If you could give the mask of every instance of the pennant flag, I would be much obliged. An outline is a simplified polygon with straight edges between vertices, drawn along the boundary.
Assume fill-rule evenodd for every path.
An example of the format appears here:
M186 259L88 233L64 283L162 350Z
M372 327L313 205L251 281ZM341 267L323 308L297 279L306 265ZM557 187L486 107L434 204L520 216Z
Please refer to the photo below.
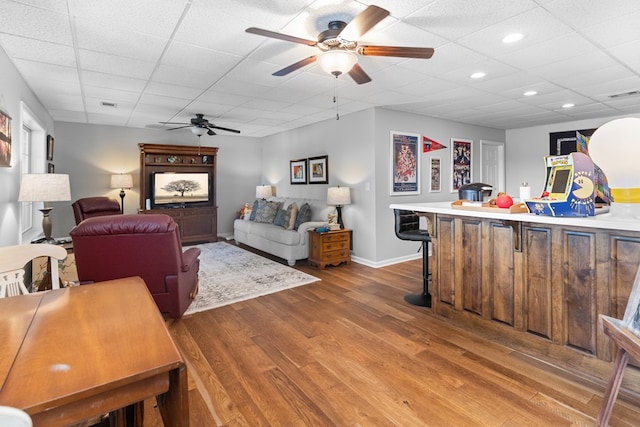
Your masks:
M423 152L428 152L437 150L442 149L447 147L432 139L425 136L423 136Z

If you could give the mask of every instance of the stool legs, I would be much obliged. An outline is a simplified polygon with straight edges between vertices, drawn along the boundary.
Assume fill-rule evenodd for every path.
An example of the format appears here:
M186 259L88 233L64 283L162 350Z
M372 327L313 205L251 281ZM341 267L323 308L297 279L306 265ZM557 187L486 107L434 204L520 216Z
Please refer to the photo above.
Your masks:
M428 289L429 276L428 253L428 242L422 242L421 249L423 253L423 288L422 293L418 294L407 294L404 298L407 303L414 305L424 307L431 307L431 296Z

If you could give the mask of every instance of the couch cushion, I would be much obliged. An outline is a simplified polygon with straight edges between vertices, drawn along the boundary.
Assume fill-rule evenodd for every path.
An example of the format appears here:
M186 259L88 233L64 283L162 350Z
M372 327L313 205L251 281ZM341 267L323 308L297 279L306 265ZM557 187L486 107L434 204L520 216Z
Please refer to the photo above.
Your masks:
M234 226L237 230L242 232L263 238L270 241L286 245L294 246L301 244L301 236L299 232L292 230L286 230L279 226L272 224L259 223L250 221L235 221Z
M288 206L287 210L289 211L289 220L285 227L288 230L293 230L294 228L298 212L298 208L297 203L293 202Z
M277 213L275 218L273 222L274 225L285 227L285 217L287 213L287 209L280 208ZM287 220L287 224L288 226L288 222Z

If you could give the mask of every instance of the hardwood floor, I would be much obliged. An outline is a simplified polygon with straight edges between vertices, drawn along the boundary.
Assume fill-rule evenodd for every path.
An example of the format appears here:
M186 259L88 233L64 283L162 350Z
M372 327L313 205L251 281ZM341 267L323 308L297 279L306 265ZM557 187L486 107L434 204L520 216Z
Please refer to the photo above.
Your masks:
M301 263L297 268L322 279L315 283L185 317L170 323L170 330L188 362L191 426L588 426L593 424L602 400L604 384L596 384L519 352L482 338L472 331L453 326L427 309L408 305L403 299L404 294L421 290L421 260L375 269L355 263L318 270ZM640 399L625 395L617 400L611 420L611 426L640 426ZM147 401L145 426L162 425L157 410Z

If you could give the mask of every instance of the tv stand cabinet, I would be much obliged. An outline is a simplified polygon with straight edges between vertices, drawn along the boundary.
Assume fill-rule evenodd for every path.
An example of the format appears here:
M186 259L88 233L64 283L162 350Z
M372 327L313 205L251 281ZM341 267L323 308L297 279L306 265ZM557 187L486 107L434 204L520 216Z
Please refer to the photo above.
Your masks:
M139 213L144 214L157 213L169 215L178 223L182 243L213 242L217 241L217 218L216 185L217 181L216 172L217 147L206 147L156 144L139 144L140 154L140 204ZM151 209L152 187L152 174L156 172L202 172L211 170L213 182L211 187L212 195L212 206L176 208Z

